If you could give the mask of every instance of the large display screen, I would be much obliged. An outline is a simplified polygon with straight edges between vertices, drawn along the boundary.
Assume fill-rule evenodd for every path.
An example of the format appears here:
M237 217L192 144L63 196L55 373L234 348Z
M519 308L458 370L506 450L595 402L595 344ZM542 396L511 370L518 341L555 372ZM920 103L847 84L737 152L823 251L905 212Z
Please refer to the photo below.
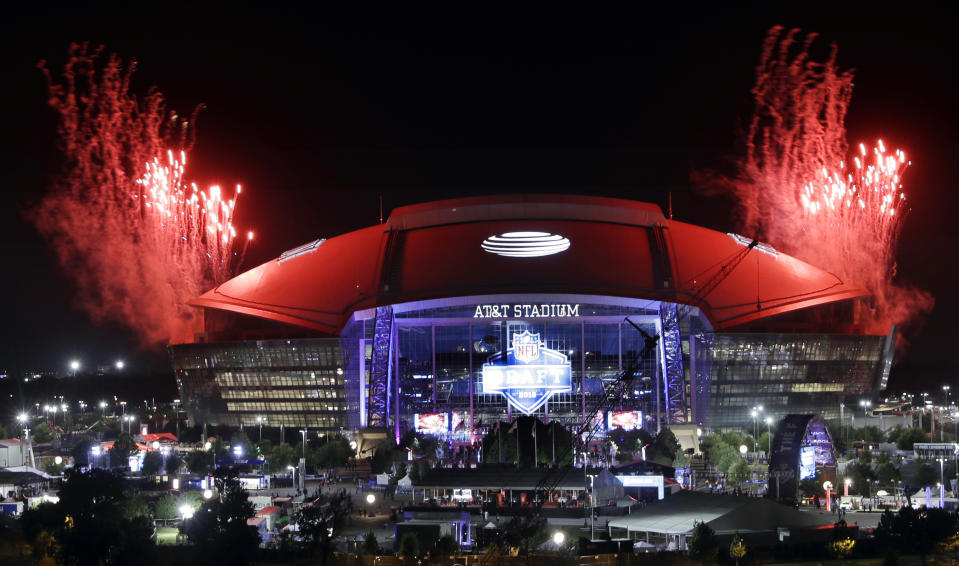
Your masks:
M414 413L415 431L426 434L446 434L449 430L449 417L448 413Z
M504 353L498 353L488 358L482 369L483 387L483 394L502 394L514 408L527 415L540 408L554 393L571 392L571 367L568 357L561 352L549 349L540 341L540 334L524 331L513 335L510 348Z
M800 480L814 478L816 473L816 450L815 446L806 446L801 448L800 457Z
M610 430L620 428L627 431L642 428L643 422L643 415L641 411L609 411L607 417L607 429Z

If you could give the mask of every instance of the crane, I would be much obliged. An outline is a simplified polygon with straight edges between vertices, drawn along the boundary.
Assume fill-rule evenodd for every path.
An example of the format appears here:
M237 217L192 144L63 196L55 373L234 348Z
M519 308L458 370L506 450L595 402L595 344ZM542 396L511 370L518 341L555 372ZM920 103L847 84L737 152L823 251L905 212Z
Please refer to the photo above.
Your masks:
M692 307L697 307L701 305L709 294L732 273L732 272L745 258L750 252L760 244L759 239L753 239L745 248L739 251L731 257L728 262L722 265L719 270L713 276L709 278L697 292L692 295L691 302L681 305L678 320L689 314Z

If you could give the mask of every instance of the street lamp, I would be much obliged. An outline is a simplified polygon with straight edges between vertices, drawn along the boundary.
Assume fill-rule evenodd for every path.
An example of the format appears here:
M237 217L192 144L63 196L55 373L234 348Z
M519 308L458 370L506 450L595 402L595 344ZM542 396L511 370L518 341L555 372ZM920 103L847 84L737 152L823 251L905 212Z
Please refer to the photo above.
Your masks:
M561 531L557 531L553 536L553 542L558 546L562 546L565 541L565 534Z
M69 365L70 368L73 373L75 377L77 372L80 368L80 362L77 360L72 360Z
M751 412L751 416L753 420L754 424L754 432L753 437L755 440L755 438L757 434L757 422L758 414L759 414L755 406Z
M772 417L767 416L765 420L767 425L767 458L771 457L770 456L771 450L771 429Z
M303 440L302 439L303 456L304 462L306 458L306 446L307 430L302 428L299 432L301 433Z
M849 493L849 487L852 483L852 479L850 478L845 478L844 483L844 496L848 497Z
M189 504L184 504L179 507L180 514L184 520L188 520L194 516L193 506Z
M292 475L292 479L293 487L296 488L296 484L295 480L296 476L296 467L292 466L288 466L287 468L291 471Z
M263 422L264 420L262 416L257 416L256 419L257 424L258 422L259 428L259 441L262 442L262 430Z
M125 365L124 361L122 360L118 360L115 362L115 366L118 371L122 371L124 369Z
M373 504L375 501L375 495L372 493L371 493L367 495L366 500L368 504Z

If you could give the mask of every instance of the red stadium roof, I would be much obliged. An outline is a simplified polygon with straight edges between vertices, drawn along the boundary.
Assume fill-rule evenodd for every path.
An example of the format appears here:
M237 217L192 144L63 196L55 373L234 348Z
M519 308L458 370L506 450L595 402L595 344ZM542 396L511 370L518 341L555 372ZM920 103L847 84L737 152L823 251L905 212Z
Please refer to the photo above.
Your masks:
M561 195L514 195L447 200L397 208L386 223L301 246L225 282L190 303L197 306L234 312L337 334L355 310L410 301L462 296L526 293L562 293L665 300L699 306L717 329L727 329L767 317L867 295L866 291L848 285L836 276L763 245L746 252L750 240L667 219L656 205L618 199ZM495 235L532 232L547 233L555 237L542 245L557 251L568 243L568 250L540 257L501 256L489 252L481 245ZM487 242L487 247L509 249L522 234Z

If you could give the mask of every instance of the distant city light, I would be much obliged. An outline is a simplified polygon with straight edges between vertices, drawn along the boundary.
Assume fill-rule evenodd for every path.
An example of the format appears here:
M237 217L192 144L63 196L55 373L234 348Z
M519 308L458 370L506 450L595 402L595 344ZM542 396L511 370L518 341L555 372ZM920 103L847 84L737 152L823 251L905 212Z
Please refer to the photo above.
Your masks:
M80 362L76 360L72 360L69 365L70 369L75 372L80 369Z

